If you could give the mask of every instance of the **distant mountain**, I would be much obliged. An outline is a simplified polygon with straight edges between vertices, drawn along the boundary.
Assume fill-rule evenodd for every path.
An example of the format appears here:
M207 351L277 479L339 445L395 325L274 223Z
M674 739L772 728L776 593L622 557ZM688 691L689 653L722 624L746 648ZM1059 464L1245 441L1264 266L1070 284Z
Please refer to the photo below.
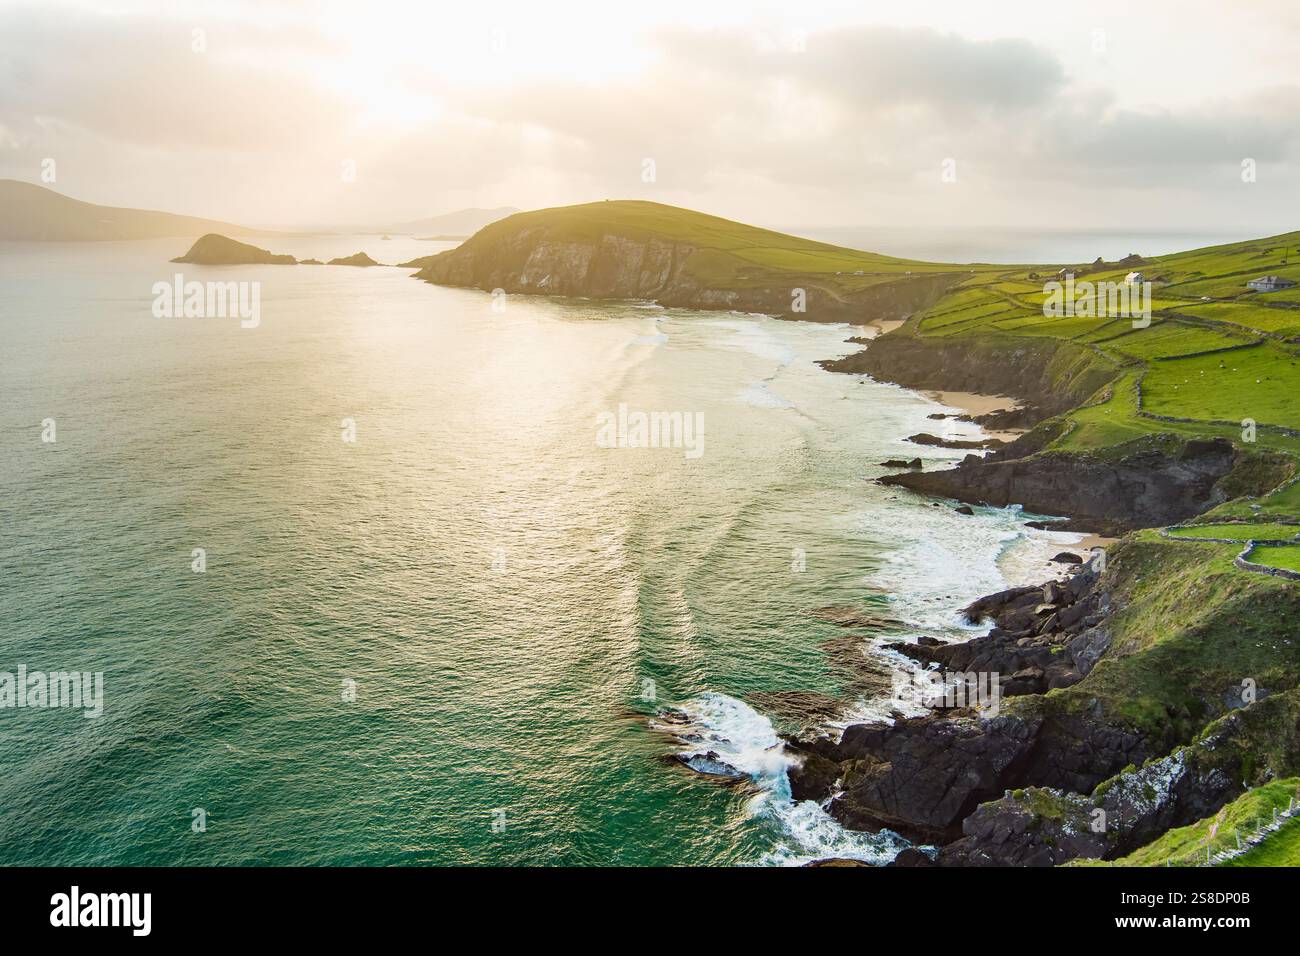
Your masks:
M519 212L515 207L500 207L491 209L470 208L432 217L393 224L379 231L412 235L419 238L450 237L462 238L470 236L485 226Z
M270 236L283 234L252 229L229 223L156 211L102 206L76 200L39 185L13 180L0 180L0 240L59 241L116 240L191 236L215 233L254 236Z

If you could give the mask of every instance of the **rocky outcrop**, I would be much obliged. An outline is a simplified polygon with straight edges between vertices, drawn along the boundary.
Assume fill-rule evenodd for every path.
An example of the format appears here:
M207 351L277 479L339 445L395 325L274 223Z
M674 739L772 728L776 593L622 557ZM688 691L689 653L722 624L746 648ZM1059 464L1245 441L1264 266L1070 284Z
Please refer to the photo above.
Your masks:
M829 812L847 828L871 830L889 828L910 838L942 843L963 837L963 821L981 805L1014 788L1037 786L1085 793L1128 764L1145 761L1152 748L1139 733L1111 723L1100 713L1059 713L1030 706L990 715L955 707L888 723L852 724L837 741L827 737L789 741L788 749L798 762L789 775L796 798L826 801ZM991 619L996 623L989 635L960 644L943 644L932 639L892 647L950 674L998 673L1003 696L1025 696L1076 683L1089 672L1110 645L1108 618L1110 600L1096 571L1088 566L1066 580L1003 591L976 601L964 611L971 621Z
M846 827L873 831L885 828L929 842L944 842L958 836L960 823L980 803L998 796L1017 776L1039 729L1038 725L1012 716L984 720L969 716L953 718L935 715L896 722L893 726L865 724L848 727L840 742L823 755L841 764L840 791L831 799L828 812Z
M327 265L335 265L365 267L382 265L363 252L359 252L351 256L336 258L329 261Z
M1251 785L1293 774L1300 761L1300 695L1294 692L1262 700L1221 718L1193 743L1137 768L1125 770L1087 794L1037 788L1012 792L979 807L962 824L963 837L943 848L937 862L947 866L996 865L1057 865L1073 859L1118 859L1147 844L1171 828L1185 826L1212 815ZM1260 747L1260 737L1268 738L1268 746Z
M886 646L920 662L949 672L998 674L1001 697L1037 694L1072 685L1088 674L1112 643L1106 619L1109 596L1097 586L1099 575L1090 566L1064 582L1051 581L1041 586L1017 587L982 598L963 610L971 624L992 618L994 626L988 634L961 643L894 643Z
M789 743L788 750L800 761L789 773L795 798L827 801L828 811L847 828L873 831L888 828L912 839L943 844L963 837L963 822L982 804L1018 787L1051 787L1067 792L1086 793L1130 763L1139 763L1151 756L1147 742L1137 733L1109 724L1099 717L1045 717L1027 713L1007 713L990 719L959 712L954 716L936 714L896 720L893 724L864 724L849 726L838 743L827 738Z
M947 470L884 476L880 483L901 486L924 494L998 506L1015 503L1034 513L1070 515L1069 527L1114 533L1175 523L1203 512L1227 500L1230 495L1218 485L1233 472L1242 456L1227 439L1189 440L1176 450L1131 444L1105 455L1051 452L1005 461L995 455L986 460L969 455L960 466Z
M916 444L954 449L987 449L998 448L1006 444L1003 440L991 438L972 440L948 439L939 437L929 433L918 433L907 437L906 440Z
M1062 340L1000 339L994 336L970 337L920 337L904 327L864 343L864 350L836 360L820 363L831 371L866 374L910 388L952 390L1001 395L1010 394L1023 403L1021 407L978 417L979 424L994 428L1021 428L1077 407L1115 377L1117 370L1112 362L1086 346Z
M215 233L210 233L197 240L186 254L170 261L178 263L213 265L264 264L296 264L295 258L290 255L277 255L249 244L243 243Z

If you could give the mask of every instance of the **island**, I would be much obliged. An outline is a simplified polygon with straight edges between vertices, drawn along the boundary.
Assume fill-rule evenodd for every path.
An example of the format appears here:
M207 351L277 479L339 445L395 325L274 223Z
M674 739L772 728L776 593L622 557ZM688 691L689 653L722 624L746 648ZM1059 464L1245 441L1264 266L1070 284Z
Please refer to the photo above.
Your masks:
M170 260L175 263L183 263L207 265L275 264L296 264L296 259L290 255L278 255L252 245L243 243L215 233L210 233L197 240L185 255Z
M365 267L382 265L363 252L359 252L351 256L336 258L329 261L327 265L335 265Z

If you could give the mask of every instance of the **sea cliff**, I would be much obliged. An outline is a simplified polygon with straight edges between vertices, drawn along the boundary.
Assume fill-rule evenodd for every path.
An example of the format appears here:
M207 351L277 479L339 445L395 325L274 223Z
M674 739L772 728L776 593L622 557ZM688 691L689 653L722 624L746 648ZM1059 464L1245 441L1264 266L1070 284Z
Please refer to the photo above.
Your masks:
M864 254L786 236L787 248L775 247L768 232L691 212L673 229L657 226L661 210L672 210L657 204L620 202L574 207L587 213L579 220L528 213L515 215L485 228L455 249L405 264L419 270L415 277L432 283L516 294L544 294L606 299L645 299L670 307L757 312L816 321L854 321L864 315L897 319L937 302L960 276L950 269L909 270L898 267L902 260L866 260Z

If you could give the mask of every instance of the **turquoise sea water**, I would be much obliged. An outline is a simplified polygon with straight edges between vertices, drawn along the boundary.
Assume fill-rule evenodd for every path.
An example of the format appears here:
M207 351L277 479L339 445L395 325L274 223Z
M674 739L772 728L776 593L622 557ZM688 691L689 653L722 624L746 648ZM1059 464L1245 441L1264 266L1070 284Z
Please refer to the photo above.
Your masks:
M794 862L835 852L885 860L896 842L842 831L816 806L790 804L771 715L750 704L772 692L842 692L823 642L844 632L810 613L823 605L887 608L913 633L957 633L956 606L1005 582L997 560L1028 540L1014 512L983 510L972 519L869 483L883 458L915 455L902 436L936 428L934 403L906 390L822 371L814 362L850 352L848 327L516 296L498 313L485 293L430 287L396 268L170 266L186 242L0 245L0 669L104 671L104 716L91 720L69 709L0 709L0 864L653 864ZM180 270L187 279L260 282L261 324L252 330L229 318L154 318L152 285ZM596 418L623 403L633 410L702 413L705 451L597 447ZM664 708L683 708L701 738L751 778L729 787L664 759L683 746L657 729ZM385 262L434 251L430 243L343 236L279 241L274 250L325 257L366 250ZM206 549L206 572L191 570L194 548ZM206 833L191 829L195 808L206 811ZM56 422L56 442L42 442L43 420ZM343 441L343 419L355 422L356 442ZM960 455L927 448L930 464Z

